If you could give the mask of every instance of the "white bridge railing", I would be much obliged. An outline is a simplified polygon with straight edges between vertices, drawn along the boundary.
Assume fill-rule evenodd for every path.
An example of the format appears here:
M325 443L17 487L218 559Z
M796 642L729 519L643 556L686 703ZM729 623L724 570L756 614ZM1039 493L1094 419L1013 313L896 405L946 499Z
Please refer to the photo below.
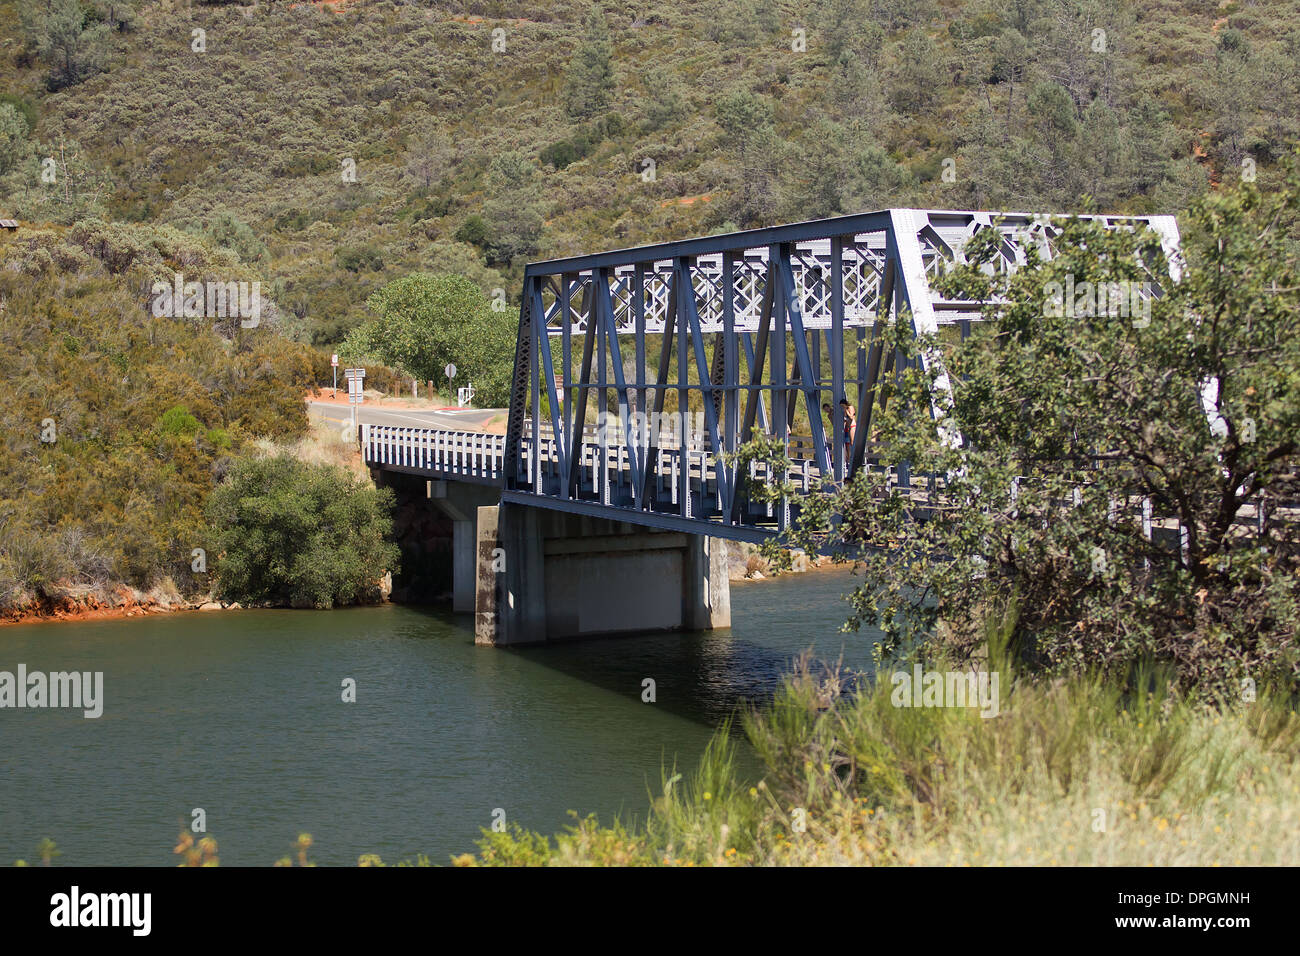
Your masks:
M444 476L491 482L502 478L507 437L482 432L361 424L361 444L364 461L369 465L397 467ZM674 513L693 514L697 509L712 510L722 509L719 457L689 440L685 449L673 438L676 447L657 447L650 469L650 492ZM580 497L590 496L608 502L633 496L633 474L626 447L621 444L602 445L596 441L583 441L578 451L575 489ZM548 426L544 425L536 460L533 456L533 423L526 422L519 450L519 472L534 487L562 497L561 448ZM792 469L787 475L804 494L810 492L821 474L809 457L801 457L804 441L792 440ZM772 479L766 462L749 462L748 478L751 483L770 483ZM770 518L773 509L770 503L760 507ZM689 491L683 500L683 484Z
M506 436L479 432L361 424L361 441L363 457L367 464L398 466L481 479L495 480L501 476L506 444Z

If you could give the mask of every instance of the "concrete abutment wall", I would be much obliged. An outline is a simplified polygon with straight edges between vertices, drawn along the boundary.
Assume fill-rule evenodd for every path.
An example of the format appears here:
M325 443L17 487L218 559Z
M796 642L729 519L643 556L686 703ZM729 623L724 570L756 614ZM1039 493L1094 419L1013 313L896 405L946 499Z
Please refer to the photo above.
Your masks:
M509 503L478 509L478 571L475 613L477 643L497 646L536 643L567 638L652 630L703 630L730 626L730 592L724 543L718 539L651 529L616 521Z

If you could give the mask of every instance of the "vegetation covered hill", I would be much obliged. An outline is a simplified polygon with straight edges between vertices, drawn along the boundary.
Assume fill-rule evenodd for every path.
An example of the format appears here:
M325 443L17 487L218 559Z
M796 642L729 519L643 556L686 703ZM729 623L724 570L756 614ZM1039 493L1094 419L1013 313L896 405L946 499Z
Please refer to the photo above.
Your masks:
M242 255L264 273L288 335L330 344L365 317L365 298L385 282L415 270L461 273L515 301L522 260L893 205L1177 212L1212 180L1256 171L1266 180L1300 123L1300 16L1291 2L1222 3L1217 0L946 0L743 0L649 4L560 2L174 4L123 0L6 0L0 7L0 55L9 61L2 90L18 117L0 118L0 211L29 220L68 222L93 214L204 231L219 214L234 222ZM45 158L55 159L57 182L40 179Z
M58 581L154 583L185 578L210 490L252 439L291 439L303 430L301 387L329 375L318 347L387 341L405 277L431 291L451 272L469 329L500 316L497 384L503 384L522 267L526 260L895 205L1176 213L1212 183L1256 176L1266 190L1281 179L1277 163L1300 128L1300 17L1293 2L1081 0L744 0L659 3L524 2L179 4L173 0L0 0L0 218L19 218L20 231L0 239L0 335L11 389L0 411L0 606L58 592ZM201 322L157 314L158 287L181 273L183 281L262 283L261 323Z
M208 590L207 558L196 563L195 549L216 554L204 518L205 500L231 460L259 439L293 439L307 428L302 392L314 376L311 350L235 325L223 333L181 317L153 316L141 305L152 276L161 270L186 269L196 277L239 268L232 254L200 238L166 227L91 222L68 229L32 230L0 242L0 353L5 356L6 394L0 405L0 611L53 607L86 593L101 598L119 584L148 589L170 580L170 593Z

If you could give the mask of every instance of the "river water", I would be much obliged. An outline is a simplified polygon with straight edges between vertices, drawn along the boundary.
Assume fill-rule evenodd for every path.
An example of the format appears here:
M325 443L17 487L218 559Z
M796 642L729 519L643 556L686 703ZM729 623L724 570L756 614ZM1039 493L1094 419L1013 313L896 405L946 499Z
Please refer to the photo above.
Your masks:
M173 614L142 619L12 626L0 629L0 671L103 671L105 711L97 720L69 710L0 709L0 866L33 857L36 844L47 836L61 849L60 864L172 865L175 837L200 807L225 865L268 865L287 854L298 832L313 834L311 858L323 864L350 864L369 851L392 863L424 853L437 864L470 850L499 809L507 820L551 834L572 821L567 811L642 819L665 766L692 768L717 723L745 701L767 700L794 656L805 650L862 670L870 666L870 637L838 632L850 609L841 598L858 580L838 569L732 585L733 628L709 633L635 635L516 650L474 647L471 617L394 605L322 612L280 610ZM345 678L356 680L356 703L342 701ZM754 775L758 764L742 744L741 766ZM655 703L642 702L644 679L655 681Z

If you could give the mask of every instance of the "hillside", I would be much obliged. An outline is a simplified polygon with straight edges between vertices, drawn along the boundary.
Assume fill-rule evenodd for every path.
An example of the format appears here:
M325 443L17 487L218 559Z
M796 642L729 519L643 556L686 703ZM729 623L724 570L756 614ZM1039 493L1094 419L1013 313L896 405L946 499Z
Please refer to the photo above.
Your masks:
M189 569L211 491L240 458L304 433L303 388L330 377L323 351L378 313L461 303L468 322L509 322L527 260L898 205L1176 213L1211 184L1246 175L1273 184L1300 125L1300 17L1294 3L1136 2L1125 0L854 0L615 3L556 2L175 4L168 0L0 0L0 219L20 219L18 231L0 233L0 343L7 358L8 397L0 411L0 609L55 603L78 590L160 586L202 592L207 580ZM257 320L192 324L188 310L162 311L158 282L261 285ZM410 297L375 291L415 272L462 274L480 288L413 276ZM505 377L512 337L507 327L489 358ZM382 339L391 327L367 326L352 337ZM374 382L397 378L371 361Z
M0 148L0 214L65 224L88 215L210 232L214 214L233 224L223 235L264 277L284 333L323 345L363 319L365 297L388 280L418 269L460 272L514 302L523 260L900 204L1176 212L1211 180L1238 175L1248 160L1266 181L1300 125L1300 17L1293 3L945 0L852 0L631 3L275 3L246 6L93 0L78 34L52 52L30 10L64 8L71 0L6 0L0 7L0 55L7 61L2 93L34 127ZM53 186L40 180L43 157L55 157L61 176Z

